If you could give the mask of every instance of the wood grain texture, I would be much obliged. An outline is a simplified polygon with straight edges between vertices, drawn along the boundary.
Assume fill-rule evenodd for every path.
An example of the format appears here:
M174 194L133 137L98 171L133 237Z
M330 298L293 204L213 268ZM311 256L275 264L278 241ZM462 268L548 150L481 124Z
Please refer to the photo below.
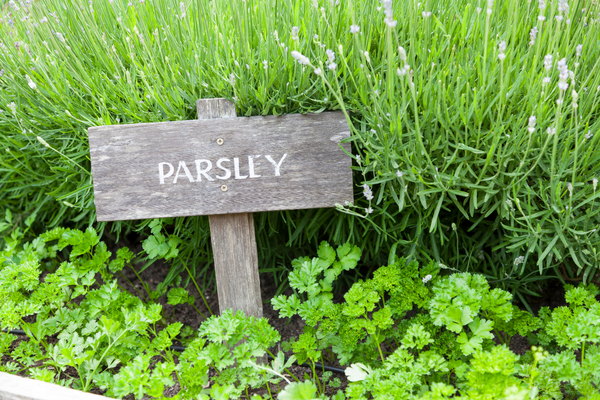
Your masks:
M241 213L239 214L219 215L209 216L211 239L216 275L217 290L219 302L219 308L222 313L224 309L241 310L247 315L258 317L263 317L262 300L259 277L257 251L253 217L252 213Z
M211 119L95 127L88 129L97 214L99 221L106 221L251 212L276 210L333 207L336 203L353 202L351 159L340 147L339 141L351 133L342 112L327 112L319 114L231 118L236 115L234 106L222 98L213 102L198 101L198 111ZM198 172L208 168L207 162L195 160L209 160L213 167L204 175ZM221 165L230 170L230 175L226 180L227 173L216 165L223 158ZM350 153L350 143L344 143L343 148ZM281 161L278 177L275 165ZM237 157L238 175L234 172ZM251 174L251 160L254 167L254 175ZM228 186L226 192L221 189L222 185ZM215 118L218 114L230 118Z
M49 383L0 372L0 399L3 400L111 400L110 398L80 391Z
M209 220L216 277L218 299L220 313L229 308L234 311L241 310L247 315L262 317L262 300L258 268L258 261L253 216L250 212L224 215L209 215ZM235 118L237 114L234 104L226 99L201 99L197 101L198 119Z

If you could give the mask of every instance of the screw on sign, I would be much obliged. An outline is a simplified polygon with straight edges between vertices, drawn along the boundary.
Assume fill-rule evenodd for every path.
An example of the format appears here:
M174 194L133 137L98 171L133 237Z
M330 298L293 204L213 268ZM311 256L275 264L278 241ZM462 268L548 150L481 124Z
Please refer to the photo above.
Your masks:
M93 127L88 130L97 215L98 221L107 221L208 215L216 274L219 309L243 310L246 315L263 316L253 218L252 212L333 207L337 203L353 202L350 144L339 142L351 134L342 112L326 112L318 114L253 117L237 117L234 104L225 99L203 99L197 101L198 120Z

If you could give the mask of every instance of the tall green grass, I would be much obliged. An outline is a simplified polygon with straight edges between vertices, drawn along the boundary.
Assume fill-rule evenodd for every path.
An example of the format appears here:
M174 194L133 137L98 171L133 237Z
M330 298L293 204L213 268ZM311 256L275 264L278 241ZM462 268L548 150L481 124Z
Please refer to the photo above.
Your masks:
M488 1L440 0L394 2L388 26L384 12L389 5L373 1L183 1L121 1L40 0L33 2L9 2L2 20L0 116L0 210L10 209L22 219L35 213L39 229L60 224L96 225L86 130L89 126L194 119L196 98L227 97L236 103L239 115L264 115L344 109L352 122L354 148L361 158L356 164L357 207L257 214L257 238L262 269L279 274L285 269L277 266L324 239L338 243L350 240L364 248L365 261L383 262L390 250L423 259L436 259L455 269L483 271L500 284L520 291L522 282L534 283L542 275L558 275L570 279L592 279L599 265L600 190L594 182L600 176L599 111L599 5L575 0L560 22L558 2L549 0L542 11L536 2L504 1L488 6ZM172 230L184 240L181 249L185 259L196 268L210 259L207 219L199 217L175 219ZM558 89L557 61L564 58L575 76L564 93ZM111 223L105 231L117 233L148 226L147 221ZM297 51L310 59L310 65L299 64L290 53ZM336 69L329 69L327 48L335 52ZM374 199L364 198L362 184L368 184ZM500 42L506 42L503 62L498 58ZM544 56L553 55L549 71L544 68ZM534 131L529 133L529 117L536 116ZM572 89L577 90L577 109L573 105ZM539 30L531 45L530 29ZM184 267L175 264L171 277ZM402 58L398 46L406 50L406 62ZM408 63L407 75L397 74ZM351 34L352 24L361 30ZM318 66L324 75L313 73Z

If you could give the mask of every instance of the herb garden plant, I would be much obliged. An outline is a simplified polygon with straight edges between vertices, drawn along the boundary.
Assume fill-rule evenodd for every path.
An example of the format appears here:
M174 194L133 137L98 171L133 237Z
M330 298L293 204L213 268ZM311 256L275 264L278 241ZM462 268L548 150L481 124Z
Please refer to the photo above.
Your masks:
M283 248L289 245L298 256L316 245L323 238L342 245L348 239L362 248L364 260L373 266L384 261L392 246L424 263L434 260L462 271L480 270L520 298L535 292L541 275L588 281L595 278L599 260L599 142L597 114L600 79L598 68L599 8L597 2L556 0L542 2L441 0L386 2L347 1L253 1L236 4L219 0L172 3L161 1L9 1L2 15L0 121L2 135L0 208L13 210L17 226L36 214L35 231L68 223L84 229L95 221L86 129L95 125L194 119L194 104L198 98L225 97L234 100L239 115L275 114L342 109L349 115L356 158L355 181L365 188L357 192L356 207L341 206L345 212L318 210L263 213L256 216L259 248L264 268L283 281L291 258ZM171 230L181 238L180 256L171 260L173 270L168 284L190 264L194 271L210 259L207 218L175 218ZM97 229L119 235L134 229L150 234L150 222L97 224ZM5 235L12 225L1 225Z
M258 319L228 310L218 317L212 315L187 340L179 322L168 324L159 304L147 303L119 288L113 274L131 261L133 253L122 247L113 259L93 229L84 231L56 228L25 244L15 234L0 256L0 299L4 305L0 314L0 353L3 357L2 371L15 373L88 391L95 387L114 397L126 396L164 398L163 390L179 382L178 398L222 399L251 398L311 399L325 397L326 387L339 388L339 377L332 378L331 373L317 374L316 362L344 364L349 385L335 394L333 399L404 398L446 398L461 396L467 398L562 399L561 382L566 393L596 399L600 382L599 343L600 304L595 297L600 291L594 286L567 287L566 300L570 306L541 310L538 318L511 305L512 295L501 289L492 289L482 275L466 273L446 273L433 263L425 267L392 257L388 265L378 268L370 279L352 284L341 303L333 302L332 285L342 272L355 269L362 252L348 243L335 249L323 241L315 258L303 257L293 261L289 281L295 294L277 296L271 301L283 319L298 315L306 322L302 335L279 346L292 354L273 353L282 339L265 318ZM512 335L530 336L532 351L520 357L506 347ZM301 378L289 374L289 367L296 361L308 364L312 372ZM21 327L29 340L10 346L18 337L6 331ZM57 252L69 247L69 258L56 264ZM171 347L174 340L188 343L183 353ZM270 363L263 362L266 354L273 356ZM262 396L255 391L262 388L267 390ZM68 366L76 371L75 376L67 371Z
M178 388L178 399L445 399L600 399L600 305L598 298L600 251L600 121L600 4L592 0L497 1L489 0L358 1L312 0L184 1L144 0L8 0L0 13L0 216L0 370L118 398L165 398L165 388ZM270 304L284 320L303 323L302 334L284 342L268 320L226 310L214 317L204 294L211 278L208 220L196 217L105 224L96 223L86 128L101 125L195 119L195 100L220 96L233 100L239 115L273 115L342 110L351 128L357 201L330 209L261 213L254 216L261 267L278 288ZM565 305L533 311L529 301L553 278L565 288ZM173 307L193 306L204 321L197 331L174 320L157 301L164 298ZM152 289L140 272L160 258L168 263L166 278ZM142 242L138 253L113 243L125 236ZM515 337L531 346L525 354L513 352ZM345 376L323 372L323 364L342 366ZM131 270L140 285L133 284L123 270ZM198 299L187 293L189 284L198 289ZM295 363L308 366L298 374Z

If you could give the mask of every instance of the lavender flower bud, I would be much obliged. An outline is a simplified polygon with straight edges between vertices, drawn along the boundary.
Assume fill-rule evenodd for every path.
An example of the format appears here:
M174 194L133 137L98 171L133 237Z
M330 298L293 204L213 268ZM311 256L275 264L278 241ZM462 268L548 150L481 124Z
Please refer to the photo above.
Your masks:
M355 34L359 33L360 29L361 28L357 25L351 25L350 30L350 32L353 34Z
M489 17L492 13L494 4L494 0L488 0L487 3L487 8L486 12Z
M593 136L593 132L592 134L590 130L589 129L586 135L585 134L585 139L588 140L592 138Z
M536 121L536 117L535 116L531 116L528 121L528 125L529 125L528 129L529 133L533 133L535 130Z
M501 41L498 46L499 51L498 58L501 62L505 59L506 55L505 54L506 47L506 43L505 41Z
M553 62L553 58L551 54L549 54L544 57L544 68L549 71L552 67Z
M308 58L297 51L292 51L291 54L293 58L297 60L299 64L303 65L307 65L310 64L310 60Z
M299 31L299 27L295 26L291 28L291 34L292 40L297 41L299 40L299 35L298 37Z
M564 91L566 91L568 89L568 85L567 83L563 81L559 81L558 86L559 90Z
M521 256L517 257L514 261L514 265L517 266L523 263L524 261L524 256Z
M335 54L332 50L328 49L326 50L326 54L330 63L333 63L335 59Z
M529 45L534 45L537 37L538 31L537 27L535 27L531 29L530 34L530 40Z
M498 46L499 52L505 52L506 48L506 41L501 41Z
M43 145L48 148L52 148L50 146L42 137L38 136L37 135L37 140Z
M26 75L26 78L31 89L36 90L36 86L37 87L35 83L33 82L29 76L30 75Z
M373 199L373 194L371 189L368 184L364 184L363 187L363 194L368 201L369 199L369 201Z
M399 56L400 60L405 62L407 59L407 55L405 49L401 46L398 47Z
M561 13L568 14L569 10L568 0L558 0L558 12Z
M559 81L558 86L561 91L563 91L567 90L568 86L566 82L569 76L569 72L568 67L566 62L566 58L562 58L564 59L558 61L557 68L559 71Z

